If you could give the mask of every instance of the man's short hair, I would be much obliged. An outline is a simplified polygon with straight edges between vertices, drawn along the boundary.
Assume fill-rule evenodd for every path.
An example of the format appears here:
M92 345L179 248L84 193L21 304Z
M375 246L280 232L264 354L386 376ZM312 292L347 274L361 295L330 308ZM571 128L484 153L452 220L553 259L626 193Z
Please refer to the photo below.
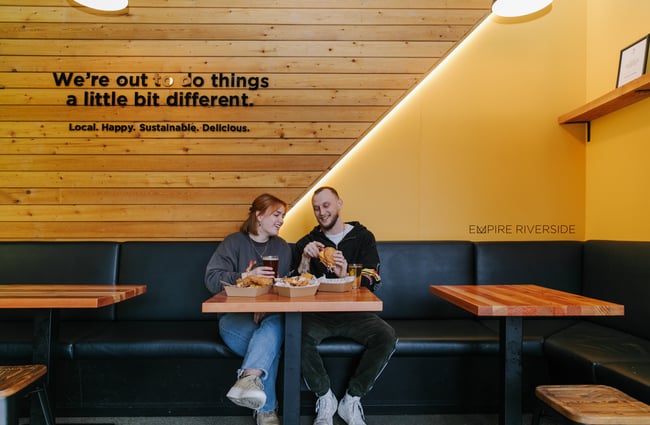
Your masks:
M328 190L332 192L336 197L338 199L340 198L338 193L337 190L332 187L328 186L321 186L314 191L313 196L317 195L318 194L323 191Z

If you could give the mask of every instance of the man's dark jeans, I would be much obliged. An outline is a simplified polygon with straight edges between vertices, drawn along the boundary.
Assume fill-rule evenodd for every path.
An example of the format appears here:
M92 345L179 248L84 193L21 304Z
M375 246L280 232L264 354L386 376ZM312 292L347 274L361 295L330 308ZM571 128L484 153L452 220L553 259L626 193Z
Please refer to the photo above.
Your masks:
M363 345L365 349L357 367L349 381L348 392L351 396L363 396L371 390L376 380L387 364L395 349L397 339L393 328L374 313L303 313L302 334L301 365L302 373L308 388L319 396L325 395L330 388L330 380L317 349L318 344L326 338L335 337L342 337L349 338Z

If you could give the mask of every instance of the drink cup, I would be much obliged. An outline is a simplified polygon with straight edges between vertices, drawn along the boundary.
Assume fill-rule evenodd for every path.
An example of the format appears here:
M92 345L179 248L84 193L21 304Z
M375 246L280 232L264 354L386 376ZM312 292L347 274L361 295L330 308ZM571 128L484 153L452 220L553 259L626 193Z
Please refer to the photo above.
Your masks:
M263 260L263 265L268 267L272 267L274 272L274 277L278 279L278 271L279 257L277 256L265 256L261 259Z
M361 286L361 273L363 266L360 264L348 264L348 275L351 276L355 276L355 280L353 285L353 289L359 289Z

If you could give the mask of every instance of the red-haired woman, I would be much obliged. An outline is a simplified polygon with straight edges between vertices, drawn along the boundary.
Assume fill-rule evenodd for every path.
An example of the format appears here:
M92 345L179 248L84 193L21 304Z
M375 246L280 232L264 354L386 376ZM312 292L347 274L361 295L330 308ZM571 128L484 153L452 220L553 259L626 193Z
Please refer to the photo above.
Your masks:
M227 397L236 404L255 410L254 415L257 425L280 425L277 414L276 381L283 338L284 316L278 313L227 313L219 317L219 328L221 337L231 350L244 358L241 366L237 372L238 379L228 392ZM271 267L263 266L262 257L272 255L279 256L278 276L289 275L291 259L291 251L287 242L278 236L287 208L287 203L267 193L259 196L252 202L248 217L241 227L240 231L227 236L218 246L207 265L204 283L213 294L222 290L222 282L235 283L237 279L249 276L275 277L275 272Z

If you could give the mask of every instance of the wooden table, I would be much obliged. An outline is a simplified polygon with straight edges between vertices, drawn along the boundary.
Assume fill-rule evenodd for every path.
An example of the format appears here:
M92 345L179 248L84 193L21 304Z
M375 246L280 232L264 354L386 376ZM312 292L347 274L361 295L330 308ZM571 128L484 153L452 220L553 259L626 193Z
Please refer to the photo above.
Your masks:
M271 293L256 297L227 297L223 291L213 296L202 304L202 312L207 313L277 312L285 314L284 375L283 409L282 420L284 425L300 425L300 353L303 312L358 312L379 311L383 309L383 302L365 287L360 289L347 292L318 292L313 296L290 298Z
M522 325L524 317L609 316L623 316L625 306L530 284L515 284L512 285L430 285L430 292L480 317L497 317L500 322L500 367L502 376L500 386L500 407L499 424L504 425L522 425L522 389L521 374L522 344L523 340Z
M0 308L13 309L37 309L34 319L34 341L33 362L37 364L43 364L47 365L46 385L50 391L50 399L53 400L50 383L54 375L55 345L58 334L58 310L63 309L99 308L123 301L145 293L147 285L106 285L84 284L2 284L0 288ZM39 408L32 401L32 411L30 423L34 425L42 422Z

